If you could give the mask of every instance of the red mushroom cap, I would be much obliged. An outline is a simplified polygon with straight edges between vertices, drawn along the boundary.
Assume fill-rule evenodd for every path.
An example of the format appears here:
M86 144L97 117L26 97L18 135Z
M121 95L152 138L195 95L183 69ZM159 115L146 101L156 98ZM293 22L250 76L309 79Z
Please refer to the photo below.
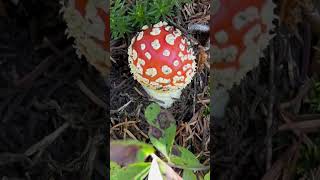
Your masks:
M107 59L109 50L110 38L109 13L107 1L83 0L69 0L67 4L63 4L61 11L63 12L63 16L67 24L68 28L66 31L67 35L74 37L77 50L77 53L79 56L84 55L88 61L98 69L101 73L106 74L110 66L110 61Z
M225 80L227 84L233 81L239 82L244 75L259 63L259 59L262 54L262 50L266 47L269 41L272 37L270 34L270 30L274 27L272 21L275 17L273 11L275 6L271 0L243 0L239 1L231 0L215 0L213 6L214 11L211 17L210 28L210 42L212 46L213 53L212 51L213 66L212 66L217 74L223 73L230 78Z
M189 41L182 34L180 30L166 24L166 22L159 22L152 27L144 26L142 31L137 34L132 40L128 50L129 65L135 79L141 84L154 90L165 91L175 90L184 88L189 83L190 83L194 75L196 66L194 54Z

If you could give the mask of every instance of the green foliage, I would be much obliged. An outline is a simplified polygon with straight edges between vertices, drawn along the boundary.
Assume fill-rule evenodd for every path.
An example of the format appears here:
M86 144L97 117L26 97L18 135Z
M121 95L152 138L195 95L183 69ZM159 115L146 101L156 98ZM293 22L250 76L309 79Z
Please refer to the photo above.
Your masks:
M205 175L204 180L210 180L210 171Z
M120 168L120 166L115 166L113 161L112 163L111 161L110 167L114 166L113 167L113 170L111 167L111 179L114 180L121 180L128 179L137 180L141 180L147 177L149 169L150 169L151 163L147 162L149 163L142 162L144 163L136 163L130 164L126 167Z
M159 105L155 103L151 103L146 109L145 112L145 116L147 120L147 122L151 125L152 129L149 133L149 137L152 144L169 160L169 156L173 145L175 136L176 128L175 120L167 114L169 113L164 111L161 115L161 109ZM168 124L168 126L163 127L162 124Z
M194 174L192 170L184 170L183 173L183 180L197 180L197 178L195 174Z
M147 11L148 4L147 2L149 1L136 1L136 3L129 11L129 16L131 17L132 21L132 25L134 26L141 27L145 25L150 23L150 16L147 16L148 12Z
M298 176L302 176L308 173L313 169L318 167L320 163L320 143L318 142L318 145L317 145L310 147L306 146L302 146L301 150L300 151L300 156L296 167L297 171L296 171ZM317 139L318 141L319 141L319 139Z
M150 14L156 19L164 19L164 21L167 17L168 16L173 16L173 7L175 4L170 0L153 0L152 3L151 10Z
M153 126L157 126L156 123L156 119L161 110L160 106L158 104L154 103L153 103L148 106L147 107L145 111L145 116L148 123Z
M210 103L206 108L205 106L204 115L206 116L210 115Z
M174 140L176 127L172 125L172 126L164 131L164 136L158 139L151 134L149 134L149 137L151 142L157 149L158 150L168 159L166 160L170 160L169 157Z
M174 7L178 8L182 6L182 4L191 2L191 0L137 0L132 3L127 2L129 1L117 0L112 0L111 3L110 26L111 27L112 39L124 38L125 36L133 31L137 31L141 29L142 26L147 25L154 24L167 19L167 18L171 18L175 15L174 12Z
M152 103L145 109L145 117L150 126L149 137L153 146L138 141L115 141L111 143L111 154L113 154L112 158L116 160L110 163L111 175L111 179L117 180L124 179L142 179L148 176L151 165L151 163L145 163L146 157L152 155L152 158L158 158L159 169L163 176L178 176L169 165L173 165L183 170L183 179L190 180L196 180L197 177L194 171L205 169L203 165L199 161L194 154L185 148L174 144L176 129L175 120L171 113L166 110L162 110L158 104ZM155 155L153 145L165 158L167 162L160 159ZM123 163L123 161L130 162L128 166L122 167L119 164ZM130 154L130 157L124 154ZM207 176L206 180L208 179L208 174Z
M119 166L116 162L110 161L110 173L111 179L114 179L117 175L117 173L118 175L121 169L120 164Z
M199 161L194 154L187 149L183 147L179 146L175 146L178 148L178 155L174 155L172 154L170 158L173 163L182 167L189 168L199 168L203 167L201 163Z
M112 33L112 37L113 39L118 38L122 38L126 35L124 34L131 32L131 28L128 23L129 22L131 21L131 17L130 16L126 16L127 9L125 5L125 1L119 0L113 0L112 2L111 0L112 6L110 14L110 26Z

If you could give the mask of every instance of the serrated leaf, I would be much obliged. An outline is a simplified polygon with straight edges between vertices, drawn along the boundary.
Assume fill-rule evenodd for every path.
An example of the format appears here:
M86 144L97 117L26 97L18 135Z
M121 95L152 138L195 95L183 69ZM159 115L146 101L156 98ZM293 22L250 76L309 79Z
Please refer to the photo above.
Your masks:
M177 147L177 152L176 152L170 156L170 160L175 164L186 168L199 168L204 166L199 162L199 161L194 154L187 149L183 147L179 146L175 146Z
M146 163L142 162L144 163L135 163L131 164L126 167L121 168L118 172L117 170L117 174L115 174L112 180L128 180L126 179L135 180L141 180L145 178L148 174L150 167L151 163Z
M144 162L144 161L150 154L154 153L155 150L154 150L153 146L150 145L145 143L134 140L128 140L124 141L112 141L110 145L110 157L111 161L113 161L122 166L125 166L132 163L139 162Z
M204 180L210 180L210 171L205 175Z
M192 172L194 171L188 170L184 170L183 173L183 180L197 180L197 176Z

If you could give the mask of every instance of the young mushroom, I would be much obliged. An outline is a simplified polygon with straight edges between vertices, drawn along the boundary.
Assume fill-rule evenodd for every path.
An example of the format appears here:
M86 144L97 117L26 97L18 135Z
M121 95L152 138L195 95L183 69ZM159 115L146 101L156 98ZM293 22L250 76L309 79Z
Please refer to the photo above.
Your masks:
M159 22L151 27L143 26L141 31L132 39L128 49L128 55L129 66L134 77L151 97L159 101L158 104L165 108L171 107L175 99L179 99L181 94L181 90L190 83L195 73L196 65L194 53L187 38L183 36L180 30L169 25L165 22Z
M63 13L63 17L67 24L67 28L66 33L69 37L73 37L75 40L75 44L76 52L80 59L83 54L88 62L94 66L102 75L107 75L111 66L110 61L108 58L110 40L109 13L108 2L104 0L62 0L61 3L62 4L61 13Z
M214 114L217 117L223 117L224 113L224 107L228 100L228 95L227 90L231 89L233 85L238 85L245 75L259 64L259 60L263 53L262 51L266 48L270 39L274 36L269 33L274 27L272 21L276 18L273 11L276 5L270 0L261 0L257 1L245 0L238 1L230 0L214 0L210 22L210 33L211 52L212 66L214 73L213 90L214 92L212 98Z

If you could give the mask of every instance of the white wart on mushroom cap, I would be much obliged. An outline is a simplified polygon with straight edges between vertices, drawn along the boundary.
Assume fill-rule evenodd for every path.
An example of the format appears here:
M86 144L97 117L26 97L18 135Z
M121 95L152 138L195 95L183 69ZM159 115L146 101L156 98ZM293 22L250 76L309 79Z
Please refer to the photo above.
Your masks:
M107 1L103 0L61 0L62 7L60 12L63 13L63 17L67 24L67 28L66 33L69 37L73 37L75 40L75 46L77 54L80 58L83 54L89 63L93 65L99 71L103 74L107 74L110 66L110 62L108 58L108 53L109 49L110 39L109 33L110 33L109 23L108 6Z
M211 24L210 31L211 35L210 40L211 46L211 57L213 61L214 77L214 86L221 85L230 90L233 84L238 84L247 72L251 70L259 64L259 60L263 53L262 52L266 47L273 36L269 33L275 26L271 23L276 17L273 12L275 6L272 0L262 0L258 1L244 0L239 1L227 0L215 0L213 6L214 11L211 20L210 18Z
M145 26L142 29L132 40L128 50L128 59L131 72L137 81L144 86L159 92L166 92L183 89L188 83L190 83L195 73L196 65L194 53L190 46L190 42L183 36L180 30L168 25L166 22L159 22L151 27Z

